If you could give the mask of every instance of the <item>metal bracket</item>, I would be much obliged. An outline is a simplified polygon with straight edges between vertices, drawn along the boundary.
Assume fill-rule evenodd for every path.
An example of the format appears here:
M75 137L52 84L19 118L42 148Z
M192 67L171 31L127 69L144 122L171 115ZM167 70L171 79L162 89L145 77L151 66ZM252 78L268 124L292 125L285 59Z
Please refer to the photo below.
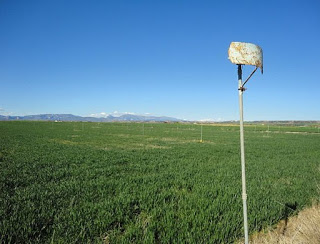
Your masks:
M244 87L244 86L252 76L258 68L257 66L249 76L238 90L241 90L243 93L247 88ZM242 76L241 64L240 66L240 71L237 71L241 73Z
M242 86L239 88L237 89L243 92L248 89L246 88Z

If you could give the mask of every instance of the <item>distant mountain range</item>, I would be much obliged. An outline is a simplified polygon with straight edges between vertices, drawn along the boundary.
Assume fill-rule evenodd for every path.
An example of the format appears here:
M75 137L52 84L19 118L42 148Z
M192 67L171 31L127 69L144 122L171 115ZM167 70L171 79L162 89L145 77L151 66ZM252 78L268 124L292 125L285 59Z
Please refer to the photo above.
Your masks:
M8 116L0 115L0 121L27 121L25 120L34 121L73 121L96 122L186 122L209 123L236 124L240 122L236 120L230 121L189 121L175 118L171 117L162 116L140 115L128 113L122 114L117 113L113 114L105 115L103 117L91 116L86 117L78 116L70 114L41 114L37 115L17 116ZM300 121L288 120L286 121L246 121L246 123L253 124L271 124L292 125L301 126L313 124L320 124L320 121Z
M24 120L41 121L75 121L98 122L113 122L117 121L122 122L137 122L141 121L152 122L150 121L159 122L180 122L185 120L169 117L163 116L157 117L159 116L149 116L130 114L124 114L120 116L115 116L109 115L105 117L86 117L78 116L70 114L41 114L39 115L16 116L8 116L0 115L0 121Z

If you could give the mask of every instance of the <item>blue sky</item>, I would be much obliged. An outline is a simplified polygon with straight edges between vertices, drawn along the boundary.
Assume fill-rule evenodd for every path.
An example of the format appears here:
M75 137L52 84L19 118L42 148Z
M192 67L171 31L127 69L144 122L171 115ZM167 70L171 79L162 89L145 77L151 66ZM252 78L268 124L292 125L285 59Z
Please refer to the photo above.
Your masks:
M46 113L69 113L85 116L92 114L119 112L130 112L141 114L165 115L185 119L237 120L239 116L238 108L237 69L227 58L228 47L232 41L250 42L260 45L264 52L264 75L257 72L248 83L248 90L244 93L245 120L320 120L320 1L181 1L168 0L150 1L121 1L68 1L50 0L29 1L1 0L0 5L0 114L22 115ZM244 77L250 73L253 67L244 66Z

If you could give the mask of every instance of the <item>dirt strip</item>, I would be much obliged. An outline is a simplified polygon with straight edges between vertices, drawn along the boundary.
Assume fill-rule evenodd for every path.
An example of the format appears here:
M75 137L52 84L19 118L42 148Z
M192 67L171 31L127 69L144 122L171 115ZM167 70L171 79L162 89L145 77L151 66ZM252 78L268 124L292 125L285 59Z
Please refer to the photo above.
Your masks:
M282 220L275 229L266 230L266 231L255 234L250 237L250 244L314 244L320 244L320 204L315 204L311 207L303 210L296 216L291 217L286 220Z

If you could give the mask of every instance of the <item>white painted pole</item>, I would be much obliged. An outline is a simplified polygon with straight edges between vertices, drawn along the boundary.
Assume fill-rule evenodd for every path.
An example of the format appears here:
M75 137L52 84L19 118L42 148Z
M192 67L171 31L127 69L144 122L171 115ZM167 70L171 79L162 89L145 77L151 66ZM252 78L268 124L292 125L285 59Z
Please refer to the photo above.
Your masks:
M243 208L244 228L245 240L245 244L248 244L248 228L247 207L247 202L246 185L245 164L245 158L244 141L243 110L243 92L244 90L242 86L242 69L241 65L238 65L238 74L239 88L238 86L239 92L239 101L240 121L240 139L241 159L242 179L242 192Z

